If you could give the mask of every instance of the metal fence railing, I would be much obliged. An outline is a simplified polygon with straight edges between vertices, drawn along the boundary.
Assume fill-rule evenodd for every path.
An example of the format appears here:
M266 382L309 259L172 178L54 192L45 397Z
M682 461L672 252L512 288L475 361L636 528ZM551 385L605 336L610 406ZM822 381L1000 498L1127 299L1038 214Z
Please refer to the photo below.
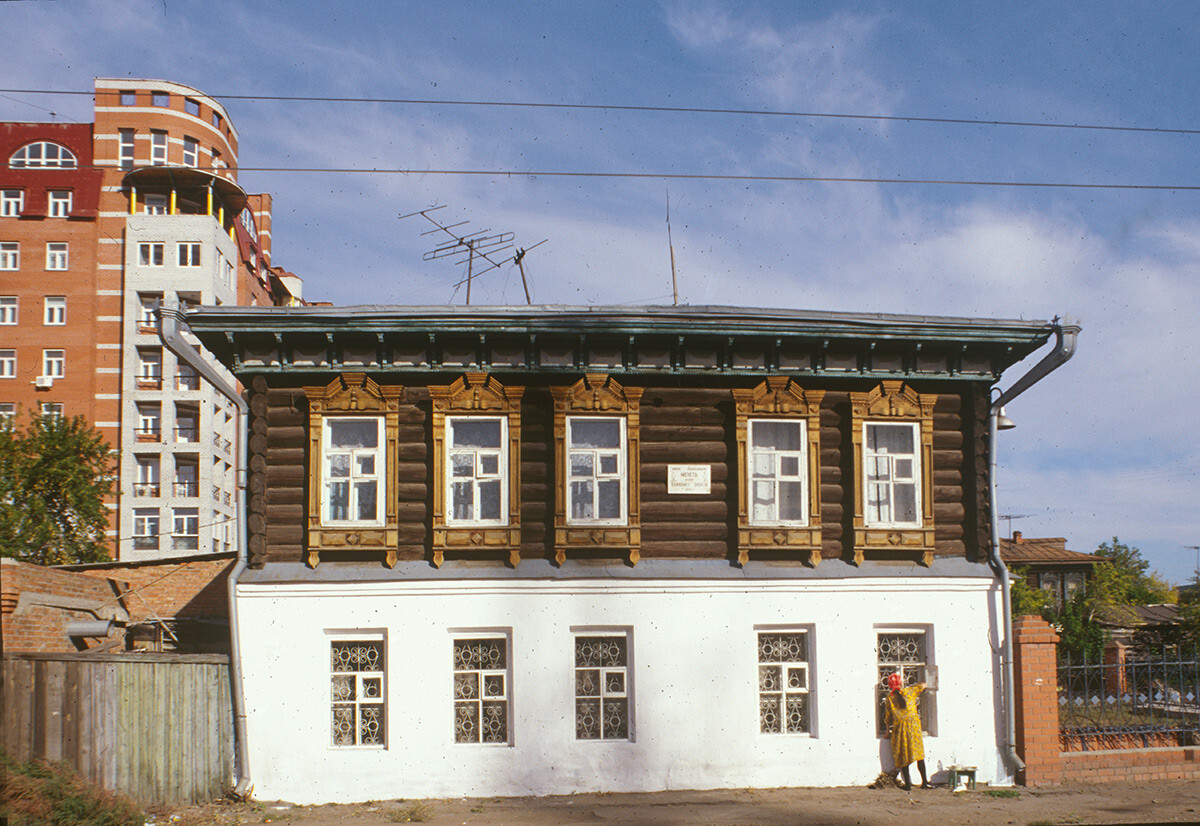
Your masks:
M1109 650L1103 662L1075 660L1063 655L1058 664L1058 696L1060 744L1063 751L1080 751L1200 745L1200 650L1185 651L1176 646L1156 653L1126 658Z

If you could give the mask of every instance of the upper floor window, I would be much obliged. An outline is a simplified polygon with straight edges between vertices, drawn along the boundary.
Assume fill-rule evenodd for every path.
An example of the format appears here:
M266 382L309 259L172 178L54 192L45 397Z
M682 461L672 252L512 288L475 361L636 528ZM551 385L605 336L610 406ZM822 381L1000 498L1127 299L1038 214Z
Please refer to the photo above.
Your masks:
M168 160L168 136L165 131L153 130L151 133L151 165L165 165Z
M200 102L190 98L185 98L184 103L184 111L188 114L196 117L200 117Z
M567 416L568 516L567 523L623 523L626 515L625 491L627 486L625 421L623 417L595 416Z
M61 378L65 377L65 351L61 350L52 350L48 349L43 351L43 368L42 375L51 378Z
M0 325L16 325L18 322L18 316L19 300L17 296L0 296Z
M151 193L144 196L144 213L148 215L166 215L168 208L167 195Z
M44 325L56 326L61 325L65 325L65 319L67 304L65 296L44 296Z
M19 269L19 251L20 247L18 242L0 242L0 270L15 270Z
M339 417L325 417L323 437L324 453L323 515L325 523L341 523L373 526L382 524L382 496L381 486L384 476L384 450L383 419L379 417Z
M0 190L0 216L7 217L16 217L20 215L24 208L24 191L18 189Z
M140 266L151 267L160 267L164 265L164 244L161 242L141 242L138 246L138 262Z
M69 217L72 210L73 200L73 193L69 190L51 190L48 195L49 217Z
M198 141L194 138L188 137L184 137L183 142L183 165L194 167L198 166L199 152L199 146Z
M806 422L802 421L774 420L759 420L748 421L750 496L750 523L756 525L807 524Z
M152 106L159 107L170 107L170 97L169 93L156 91L151 93L151 100Z
M219 130L221 128L223 119L220 113L214 110L213 109L211 120L213 126Z
M46 246L46 270L68 270L68 260L69 248L67 242L49 242Z
M864 456L866 485L866 524L872 526L917 526L921 525L919 480L921 473L917 424L865 422L864 427Z
M199 517L197 508L175 508L173 514L174 519L172 545L172 550L199 550Z
M138 304L137 323L140 328L148 328L152 330L157 327L157 318L156 311L162 302L162 293L138 293Z
M132 90L121 90L119 93L119 105L124 106L132 106L136 105L136 92Z
M159 537L160 515L158 509L135 509L134 515L133 546L135 550L156 550L159 546Z
M118 129L119 141L119 164L121 169L130 169L133 167L135 158L135 132L131 129Z
M446 450L447 454L447 524L504 524L505 491L503 482L506 476L508 461L506 446L505 419L497 417L480 417L456 416L447 418Z
M16 417L16 407L15 403L0 403L0 425L6 420L10 421Z
M0 350L0 378L15 378L17 367L17 358L16 351L11 349Z
M182 242L178 244L178 265L181 267L197 267L201 266L201 244L198 242Z
M62 403L50 402L43 402L40 406L40 412L43 417L55 420L61 419L64 414L64 406Z
M25 145L16 151L10 158L9 164L10 168L75 168L77 164L76 156L68 149L60 144L47 141L40 141Z

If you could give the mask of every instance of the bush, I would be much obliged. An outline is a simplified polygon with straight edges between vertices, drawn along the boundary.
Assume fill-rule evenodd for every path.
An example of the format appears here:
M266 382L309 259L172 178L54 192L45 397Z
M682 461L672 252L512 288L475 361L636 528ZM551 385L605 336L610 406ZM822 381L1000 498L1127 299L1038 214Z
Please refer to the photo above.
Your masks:
M146 821L139 809L128 799L97 787L79 776L65 765L40 762L17 762L0 750L0 766L6 776L0 796L0 817L6 817L10 826L127 826L141 826Z

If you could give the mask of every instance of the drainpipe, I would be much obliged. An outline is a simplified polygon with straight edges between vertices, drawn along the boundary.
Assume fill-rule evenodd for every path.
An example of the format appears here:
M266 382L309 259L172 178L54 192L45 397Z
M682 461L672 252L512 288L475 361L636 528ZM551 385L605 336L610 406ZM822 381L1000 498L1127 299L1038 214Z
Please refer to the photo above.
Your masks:
M235 385L199 354L197 350L181 336L180 324L187 326L179 309L158 307L158 332L162 343L179 358L192 366L200 375L238 407L238 454L240 458L237 469L237 499L236 514L238 533L238 555L227 581L227 595L230 615L231 653L230 661L234 718L237 781L233 793L239 799L247 798L252 788L247 745L244 687L241 663L240 629L236 592L239 578L246 568L249 535L246 508L247 473L244 448L248 443L248 406Z
M1070 359L1074 353L1080 326L1072 324L1059 325L1056 320L1054 327L1057 339L1055 348L991 404L988 421L989 474L988 478L991 545L989 563L1001 584L1004 621L1003 662L1005 697L1004 706L1006 730L1006 751L1015 773L1024 769L1025 765L1016 751L1015 711L1011 605L1009 572L1001 558L999 550L999 521L996 486L998 420L1002 407Z

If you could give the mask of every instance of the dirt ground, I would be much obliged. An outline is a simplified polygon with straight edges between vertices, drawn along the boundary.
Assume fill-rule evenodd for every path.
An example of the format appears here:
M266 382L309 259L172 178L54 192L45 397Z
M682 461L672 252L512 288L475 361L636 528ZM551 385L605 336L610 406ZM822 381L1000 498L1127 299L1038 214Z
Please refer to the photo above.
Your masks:
M946 786L908 792L895 788L786 788L509 798L478 798L382 801L347 805L295 806L280 802L217 803L160 814L155 819L156 826L267 823L327 826L350 824L361 826L422 821L437 826L567 826L595 825L665 826L826 824L833 826L864 824L947 826L954 824L1019 824L1029 826L1171 822L1200 823L1200 782L1161 781L1138 784L1072 784L1041 789L983 789L953 793Z

